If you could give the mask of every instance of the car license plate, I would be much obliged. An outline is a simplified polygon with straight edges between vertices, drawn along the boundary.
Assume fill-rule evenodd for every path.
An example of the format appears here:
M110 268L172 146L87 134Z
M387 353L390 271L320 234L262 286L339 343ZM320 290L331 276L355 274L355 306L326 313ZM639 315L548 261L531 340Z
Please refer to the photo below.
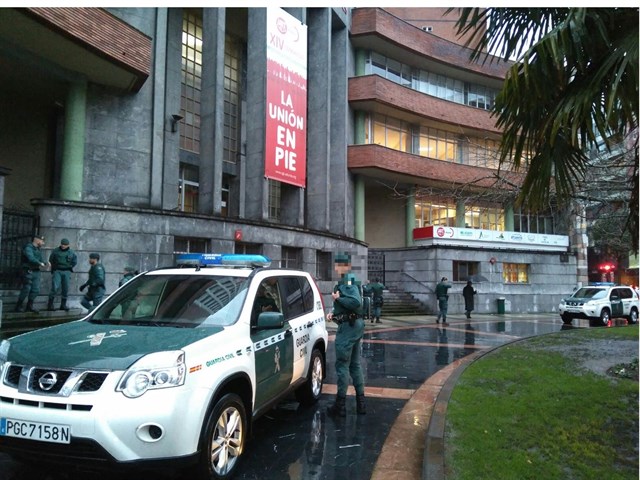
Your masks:
M5 436L43 441L48 442L70 444L70 427L66 425L33 422L7 418L0 418L0 436Z

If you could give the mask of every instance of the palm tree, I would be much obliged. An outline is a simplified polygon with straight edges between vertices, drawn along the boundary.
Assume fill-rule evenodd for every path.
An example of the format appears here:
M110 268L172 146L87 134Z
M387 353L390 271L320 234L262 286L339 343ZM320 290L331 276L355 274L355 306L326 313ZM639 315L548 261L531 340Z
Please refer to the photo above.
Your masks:
M561 201L572 197L576 187L584 178L589 152L604 140L606 147L613 148L626 138L631 159L630 178L628 183L629 213L625 228L631 233L633 251L638 249L638 67L639 33L638 8L459 8L446 11L458 10L457 32L471 49L471 59L487 61L515 59L495 103L493 113L504 132L500 150L500 162L511 161L516 169L527 169L518 201L533 211L544 208L554 195Z

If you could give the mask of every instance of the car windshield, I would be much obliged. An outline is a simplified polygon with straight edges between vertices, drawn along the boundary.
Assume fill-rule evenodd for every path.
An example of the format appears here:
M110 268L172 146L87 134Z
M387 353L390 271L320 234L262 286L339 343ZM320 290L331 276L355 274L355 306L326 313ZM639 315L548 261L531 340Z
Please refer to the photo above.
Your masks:
M125 325L146 325L190 328L212 326L227 326L236 322L246 296L248 282L246 278L231 276L155 275L142 275L129 282L97 308L89 321Z
M572 296L576 298L581 298L600 299L605 298L608 290L601 288L594 288L584 287L576 291Z

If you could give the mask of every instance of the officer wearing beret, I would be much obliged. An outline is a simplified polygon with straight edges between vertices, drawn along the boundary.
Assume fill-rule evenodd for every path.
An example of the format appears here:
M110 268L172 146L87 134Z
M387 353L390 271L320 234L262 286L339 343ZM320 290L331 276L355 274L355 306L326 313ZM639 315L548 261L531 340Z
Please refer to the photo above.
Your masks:
M340 279L332 294L333 302L332 312L327 315L327 320L338 324L335 340L336 359L335 364L337 379L337 394L335 402L328 410L329 415L346 417L346 396L350 375L356 392L357 414L366 414L364 379L360 362L361 348L361 342L364 331L364 321L362 315L362 297L357 279L351 272L351 260L348 254L340 254L335 255L334 268Z
M27 299L26 312L38 313L38 310L34 308L33 304L40 291L41 275L40 269L48 266L43 259L41 249L45 242L45 238L40 235L34 235L31 242L27 243L23 248L21 257L22 261L22 287L20 291L15 309L16 312L24 312L23 303L26 297Z
M122 286L133 278L138 274L138 270L137 272L134 267L126 266L124 269L123 276L120 280L119 282L119 286Z
M89 277L86 283L79 287L81 292L88 286L88 290L81 301L81 305L91 312L94 308L100 304L105 293L105 270L103 266L100 262L100 255L97 253L91 253L89 256L89 262L91 266L89 272Z
M53 250L48 258L51 265L52 275L52 284L49 294L49 298L47 310L54 311L54 302L55 296L60 289L61 295L61 301L60 310L68 311L67 300L71 273L77 262L77 255L70 247L68 238L62 238L60 242L60 246Z

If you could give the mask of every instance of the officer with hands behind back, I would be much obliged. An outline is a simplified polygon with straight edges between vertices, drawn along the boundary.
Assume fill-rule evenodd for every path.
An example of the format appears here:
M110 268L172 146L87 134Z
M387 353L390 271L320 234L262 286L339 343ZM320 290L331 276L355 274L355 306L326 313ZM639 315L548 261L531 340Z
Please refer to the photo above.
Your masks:
M22 263L22 287L20 291L15 309L16 313L25 311L22 305L26 297L27 301L26 312L38 313L33 304L40 291L41 275L41 268L46 268L50 265L44 262L42 255L41 248L45 242L45 238L41 235L34 235L31 242L28 243L23 247L21 259Z
M51 265L52 276L51 287L49 295L47 310L54 311L54 300L58 291L60 291L61 297L61 301L60 310L68 311L67 301L71 274L77 263L77 255L70 247L70 241L66 238L62 238L58 247L52 251L49 257L49 262Z
M338 326L335 338L337 386L337 394L335 402L327 411L330 416L346 417L346 396L350 375L356 392L357 414L366 414L364 379L360 362L361 341L364 333L364 321L362 317L362 298L356 277L351 273L351 260L349 254L339 253L335 257L335 271L341 277L332 294L333 302L332 312L327 315L327 320L335 322Z

